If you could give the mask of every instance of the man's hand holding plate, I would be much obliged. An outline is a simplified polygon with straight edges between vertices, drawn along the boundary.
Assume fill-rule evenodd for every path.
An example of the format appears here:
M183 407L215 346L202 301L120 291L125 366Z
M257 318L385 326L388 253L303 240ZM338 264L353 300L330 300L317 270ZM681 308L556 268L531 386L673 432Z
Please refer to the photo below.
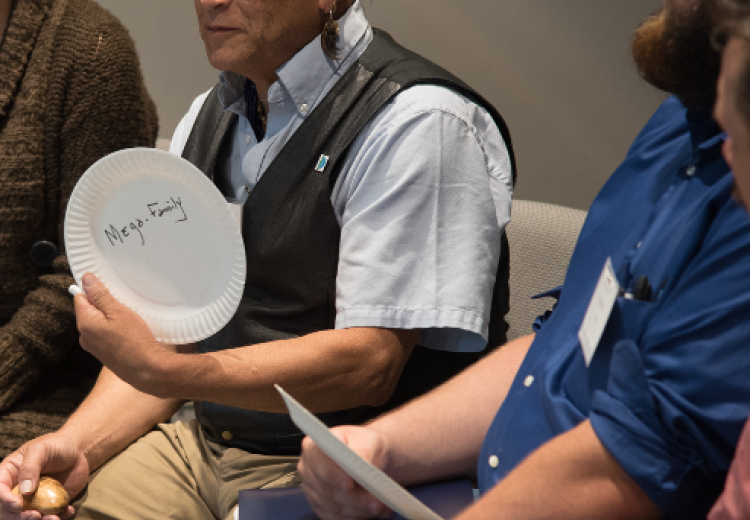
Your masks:
M160 372L169 366L168 357L176 355L176 347L158 342L143 319L134 312L116 300L101 282L92 273L87 273L81 278L85 296L81 294L75 296L75 309L81 347L96 357L108 368L119 377L140 391L161 397L162 390L160 383Z

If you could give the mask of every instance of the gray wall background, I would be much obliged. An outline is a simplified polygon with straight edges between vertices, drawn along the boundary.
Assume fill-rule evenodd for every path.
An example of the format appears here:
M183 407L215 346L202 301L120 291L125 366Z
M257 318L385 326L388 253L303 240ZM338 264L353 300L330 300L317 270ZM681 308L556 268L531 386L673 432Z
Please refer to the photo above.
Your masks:
M516 197L587 209L603 183L621 161L636 134L665 96L639 80L628 51L631 34L643 18L661 6L661 0L361 0L372 24L390 32L400 43L440 64L473 86L500 110L510 128L519 167ZM208 64L199 34L192 3L184 0L97 0L100 4L120 18L135 40L148 88L157 105L160 118L160 137L168 139L195 96L213 86L218 75Z

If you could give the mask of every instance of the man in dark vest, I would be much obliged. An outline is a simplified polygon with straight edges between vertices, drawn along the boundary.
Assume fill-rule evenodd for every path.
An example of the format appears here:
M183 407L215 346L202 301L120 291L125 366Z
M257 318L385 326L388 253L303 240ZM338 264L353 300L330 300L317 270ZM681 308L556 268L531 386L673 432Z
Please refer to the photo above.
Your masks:
M222 71L220 84L196 100L174 135L171 148L201 168L227 197L243 205L241 225L248 263L244 297L234 317L222 331L193 348L158 345L141 319L115 301L93 275L84 275L86 298L76 297L81 344L107 366L90 398L59 432L27 444L0 466L0 494L7 512L20 504L7 491L18 482L23 493L34 489L41 471L60 477L73 496L83 489L91 472L98 469L79 504L78 518L230 518L241 488L294 485L302 435L291 422L272 384L280 384L330 425L363 422L436 386L476 359L485 347L504 343L506 327L508 259L503 230L509 219L514 162L507 129L497 111L456 77L394 43L389 36L370 27L359 2L340 0L196 0L200 29L212 64ZM196 401L197 422L154 425L168 419L187 398Z

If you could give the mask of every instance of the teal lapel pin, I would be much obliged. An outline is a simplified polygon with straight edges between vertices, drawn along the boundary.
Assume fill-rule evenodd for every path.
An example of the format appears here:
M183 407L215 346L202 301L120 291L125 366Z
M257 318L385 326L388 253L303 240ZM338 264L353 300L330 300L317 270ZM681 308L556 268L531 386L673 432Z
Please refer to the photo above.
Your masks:
M329 160L329 156L325 155L321 155L316 165L315 170L319 172L323 172Z

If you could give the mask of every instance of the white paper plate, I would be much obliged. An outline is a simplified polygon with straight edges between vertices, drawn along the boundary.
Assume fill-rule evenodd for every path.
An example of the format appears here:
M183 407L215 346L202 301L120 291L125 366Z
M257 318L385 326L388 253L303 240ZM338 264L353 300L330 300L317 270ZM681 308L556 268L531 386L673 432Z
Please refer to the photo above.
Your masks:
M383 472L361 457L349 447L331 433L327 426L305 408L278 385L274 385L284 400L294 424L315 442L317 446L359 484L393 510L409 520L444 520Z
M148 324L158 341L169 343L182 344L203 340L219 330L233 317L242 296L246 273L244 245L237 225L223 196L208 178L191 163L168 152L145 148L134 148L117 152L103 158L90 167L77 183L68 204L64 226L66 252L74 278L79 285L86 271L95 274L118 300L139 314Z

